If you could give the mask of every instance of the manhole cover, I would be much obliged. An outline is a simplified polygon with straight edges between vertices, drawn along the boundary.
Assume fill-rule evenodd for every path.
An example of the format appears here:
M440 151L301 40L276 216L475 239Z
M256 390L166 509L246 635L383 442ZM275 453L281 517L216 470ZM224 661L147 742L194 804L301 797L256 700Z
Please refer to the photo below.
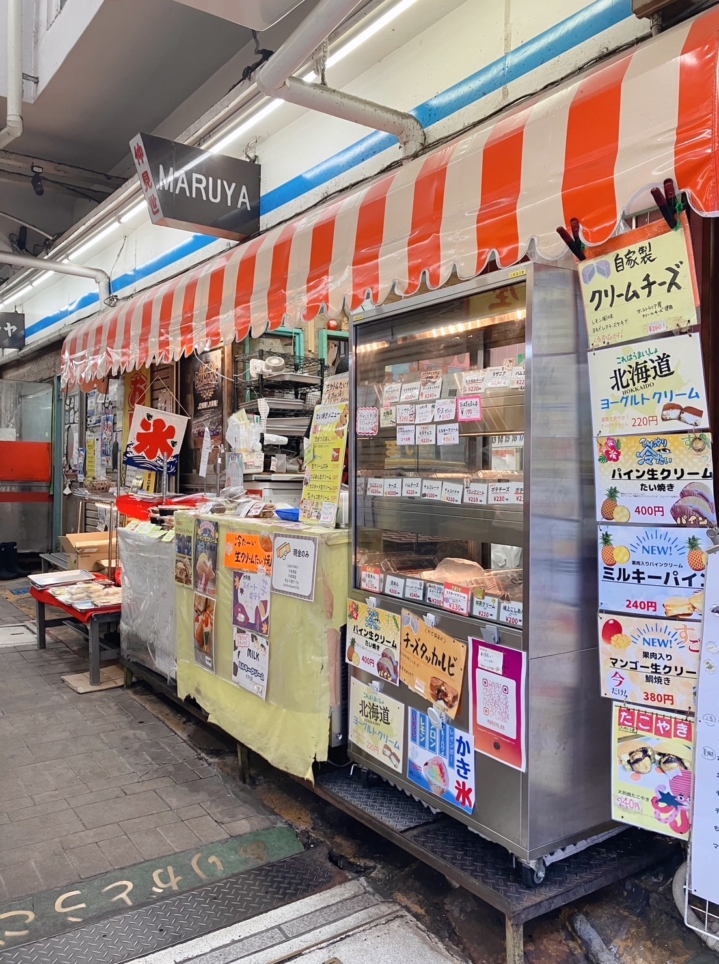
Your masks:
M36 642L36 634L26 625L17 625L0 627L0 648L6 648L21 645L32 644Z

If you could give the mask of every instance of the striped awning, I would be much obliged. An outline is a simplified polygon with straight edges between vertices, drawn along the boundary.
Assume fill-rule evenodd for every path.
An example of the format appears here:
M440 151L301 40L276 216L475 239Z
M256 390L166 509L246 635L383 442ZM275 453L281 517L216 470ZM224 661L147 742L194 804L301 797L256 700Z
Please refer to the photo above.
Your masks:
M291 327L324 311L332 318L365 302L382 303L391 291L411 296L425 280L431 289L443 285L455 270L462 280L476 276L492 257L505 268L529 253L554 260L567 252L555 229L577 217L586 245L602 244L615 232L623 213L631 203L652 207L649 189L671 177L700 215L719 215L717 96L719 10L715 8L496 118L464 136L373 181L81 323L64 341L61 374L65 385L180 357L285 325Z

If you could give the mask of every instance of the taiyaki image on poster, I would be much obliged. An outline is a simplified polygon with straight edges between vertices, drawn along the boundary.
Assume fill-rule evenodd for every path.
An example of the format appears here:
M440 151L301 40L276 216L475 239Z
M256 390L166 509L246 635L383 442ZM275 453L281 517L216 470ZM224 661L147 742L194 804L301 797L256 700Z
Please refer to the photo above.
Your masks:
M407 775L411 781L426 791L469 814L473 811L475 800L474 744L472 735L464 732L447 723L439 729L434 726L427 715L416 709L409 707L408 712L408 725L409 729Z
M218 522L197 518L195 522L195 533L193 569L195 591L204 595L214 597L216 593L216 583L218 536Z

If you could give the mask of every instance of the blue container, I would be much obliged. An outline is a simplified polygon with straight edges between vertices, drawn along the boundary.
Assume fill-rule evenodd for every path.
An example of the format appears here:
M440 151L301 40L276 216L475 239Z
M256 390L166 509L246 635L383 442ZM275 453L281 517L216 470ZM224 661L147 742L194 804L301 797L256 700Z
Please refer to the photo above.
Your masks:
M300 512L300 508L291 508L289 509L279 509L275 510L276 516L283 521L294 522L299 521Z

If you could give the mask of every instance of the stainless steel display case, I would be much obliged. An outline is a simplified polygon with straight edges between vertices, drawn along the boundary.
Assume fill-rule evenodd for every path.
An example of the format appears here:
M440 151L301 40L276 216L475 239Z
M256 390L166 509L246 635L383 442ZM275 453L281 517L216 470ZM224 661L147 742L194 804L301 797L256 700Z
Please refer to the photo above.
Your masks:
M353 409L371 403L367 398L384 364L408 364L469 351L472 367L483 368L520 334L524 343L525 391L484 391L482 422L461 424L460 446L441 458L441 468L471 476L490 465L498 436L523 433L522 457L508 474L515 478L521 462L525 497L522 505L451 505L438 501L369 495L367 479L383 471L393 475L435 473L440 452L425 457L393 445L395 429L381 429L373 439L355 438L350 453L350 479L357 479L352 497L353 551L352 596L398 614L403 607L421 615L433 613L438 628L466 643L470 635L526 652L526 773L488 757L476 754L476 802L471 817L406 779L408 728L406 721L403 775L399 775L350 741L349 757L431 806L445 811L485 837L500 843L541 874L542 866L610 831L610 704L599 697L594 499L585 332L575 271L537 264L527 264L353 316L350 395ZM523 625L516 629L500 621L458 616L432 606L361 589L362 565L368 561L391 570L393 557L412 565L418 553L435 550L435 560L447 550L450 539L452 552L492 567L493 551L505 546L521 552ZM351 677L382 688L386 694L426 713L430 704L406 686L382 683L352 665ZM467 671L455 726L470 731Z

